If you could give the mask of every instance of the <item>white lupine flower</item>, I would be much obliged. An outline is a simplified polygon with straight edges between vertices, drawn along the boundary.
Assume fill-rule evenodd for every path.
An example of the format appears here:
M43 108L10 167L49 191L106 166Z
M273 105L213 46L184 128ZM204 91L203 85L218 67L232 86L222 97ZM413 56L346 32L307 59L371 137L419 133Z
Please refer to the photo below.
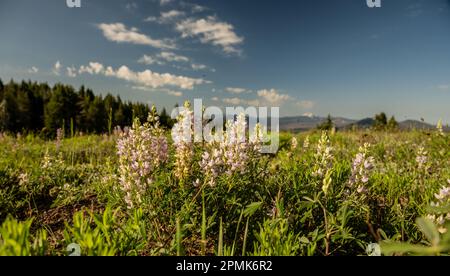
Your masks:
M323 178L328 171L332 169L333 163L333 157L332 152L333 148L330 146L330 142L328 136L326 132L323 132L318 144L316 154L314 155L315 159L315 163L312 175L316 177Z
M142 197L149 185L153 184L154 178L154 172L163 164L167 162L168 158L168 145L167 140L160 128L156 117L150 116L148 121L154 124L147 123L142 126L137 119L133 124L133 127L127 132L123 132L118 140L117 145L119 160L119 177L120 187L125 195L125 202L130 209L143 202ZM155 112L154 108L152 111Z
M304 149L308 149L310 144L309 137L310 136L307 136L304 141L303 146Z
M437 124L437 128L436 126L439 135L443 136L445 135L443 130L443 126L442 119L440 119Z
M423 146L420 146L418 149L416 156L416 163L418 164L418 168L421 169L425 168L427 167L428 159L428 153Z
M370 144L366 143L363 147L360 147L358 152L355 157L352 164L351 176L348 183L349 188L357 187L356 191L361 194L367 192L367 188L365 186L369 181L371 172L374 167L374 163L375 161L373 157L369 155Z
M439 193L435 194L435 199L437 199L437 201L431 203L431 206L438 207L445 207L449 206L450 202L450 186L447 187L446 188L445 186L440 189ZM431 220L437 225L438 229L439 232L443 234L447 232L448 230L445 226L446 222L450 222L450 213L446 213L448 214L442 214L438 215L432 214L427 215L427 218ZM450 185L450 180L447 180L448 184Z
M296 137L293 137L291 140L291 150L295 150L296 149L298 145L298 141L297 141Z
M29 182L29 175L26 173L21 173L18 178L19 178L19 186L26 186Z
M176 159L175 164L175 175L179 180L183 181L190 175L192 164L193 157L194 153L193 148L193 139L194 117L193 111L190 110L190 106L189 102L186 102L184 107L179 114L177 123L174 126L172 130L172 136L175 148L175 155Z
M261 127L258 123L255 127L255 130L248 143L246 137L247 122L244 114L240 114L235 121L228 121L226 131L224 134L224 139L220 142L212 142L208 144L208 150L203 153L202 159L200 162L200 166L210 186L215 186L217 177L224 174L227 175L232 175L236 173L243 174L247 172L249 163L254 155L259 153L263 142L263 132Z

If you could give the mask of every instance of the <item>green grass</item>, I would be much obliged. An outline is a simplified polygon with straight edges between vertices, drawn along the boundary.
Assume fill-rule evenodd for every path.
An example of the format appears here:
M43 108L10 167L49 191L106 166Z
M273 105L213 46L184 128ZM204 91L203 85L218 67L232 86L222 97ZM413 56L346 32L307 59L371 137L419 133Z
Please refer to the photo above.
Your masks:
M383 242L400 246L399 242L430 245L427 238L432 234L434 247L448 253L447 248L436 244L436 233L422 221L417 225L415 220L429 213L428 207L441 187L450 185L450 137L417 131L392 133L369 131L355 132L339 132L330 136L330 144L333 148L333 161L329 173L330 187L324 194L322 178L312 175L320 133L308 133L297 135L298 147L292 150L290 142L293 136L287 133L281 133L281 148L277 155L263 156L252 160L251 169L243 175L223 175L218 178L216 186L193 185L196 179L204 179L196 163L191 169L189 178L181 185L174 175L173 153L168 164L156 172L155 179L143 196L143 203L133 210L127 209L118 185L118 158L116 152L116 136L85 136L62 140L59 145L54 141L45 141L33 136L22 137L0 136L0 255L68 255L67 246L72 243L80 244L82 255L323 255L364 255L368 244ZM363 143L371 143L370 154L375 160L375 168L371 171L366 194L360 195L347 187L353 160ZM419 168L415 159L420 145L427 151L428 159L425 168ZM405 250L398 248L387 252L425 252L419 249ZM303 148L303 143L308 135L310 143L309 148ZM427 248L426 254L439 252ZM200 144L197 149L201 153Z

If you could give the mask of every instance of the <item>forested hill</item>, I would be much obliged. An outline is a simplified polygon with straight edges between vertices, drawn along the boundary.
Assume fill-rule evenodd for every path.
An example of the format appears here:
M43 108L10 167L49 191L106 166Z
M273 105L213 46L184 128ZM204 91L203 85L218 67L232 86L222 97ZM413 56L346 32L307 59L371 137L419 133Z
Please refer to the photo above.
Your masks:
M70 85L57 84L52 87L46 83L26 82L17 83L12 80L6 84L0 78L0 131L16 133L36 132L48 137L54 136L58 128L64 129L66 132L103 133L111 131L115 126L130 126L134 117L138 117L142 121L146 119L150 110L149 106L141 103L123 102L119 96L115 97L109 94L105 96L95 95L92 90L88 89L83 86L77 90ZM161 123L168 127L171 121L164 108L161 112Z

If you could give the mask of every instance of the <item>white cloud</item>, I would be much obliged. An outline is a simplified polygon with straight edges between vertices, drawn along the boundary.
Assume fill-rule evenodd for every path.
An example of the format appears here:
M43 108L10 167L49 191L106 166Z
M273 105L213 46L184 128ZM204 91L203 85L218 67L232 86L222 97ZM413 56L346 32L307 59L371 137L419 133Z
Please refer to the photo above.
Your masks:
M185 13L182 11L174 10L170 10L172 11L162 12L161 12L159 17L154 16L146 17L148 18L144 19L144 22L154 22L160 24L167 24L172 23L179 18L185 16Z
M242 99L238 98L234 97L236 98L224 98L222 101L225 103L235 105L247 104L247 101L246 101Z
M312 101L302 100L304 101L300 101L296 102L296 105L301 108L308 109L310 109L314 107L315 103Z
M35 74L39 72L39 68L38 68L34 66L32 66L28 71L28 73L33 74Z
M77 69L73 66L69 67L67 67L66 70L66 75L72 78L75 78L77 75Z
M225 22L219 22L215 16L209 16L205 19L198 19L198 20L190 18L177 23L176 30L181 33L183 38L192 37L199 37L202 44L210 44L221 47L224 52L228 54L234 53L235 54L240 54L241 52L237 47L244 42L244 38L238 36L234 31L234 26Z
M269 104L274 105L280 105L284 103L286 101L291 99L292 98L288 95L284 94L280 94L277 90L273 89L267 90L269 89L263 89L265 90L260 90L257 92L258 96L264 100Z
M108 40L119 43L128 43L140 45L146 45L161 49L172 49L176 48L172 41L166 40L162 40L152 39L150 36L140 33L138 29L133 27L129 29L122 23L115 23L109 24L103 23L98 25L98 29L102 30L103 34Z
M112 77L134 83L139 86L156 89L168 86L177 87L181 89L190 90L194 89L195 86L212 82L206 80L174 75L167 73L162 74L148 70L137 72L133 71L126 66L122 66L116 70L110 66L106 67L99 63L95 62L90 62L88 66L81 66L78 73L88 73L94 75L104 75L108 77Z
M157 64L158 65L164 65L167 63L186 63L191 62L191 59L185 56L173 53L173 52L164 51L154 56L147 55L143 55L138 61L138 63L149 65ZM191 63L190 66L194 71L207 70L211 70L209 71L215 72L216 70L207 66L203 64ZM175 68L182 70L187 70L189 69L178 65L171 65Z
M256 92L257 97L253 99L243 99L239 97L223 98L222 102L233 105L258 106L282 106L288 102L292 102L299 107L306 109L310 109L314 107L315 103L311 101L298 101L293 97L289 95L281 93L275 89L263 89ZM247 94L252 93L252 90L241 88L237 88L229 87L224 89L225 91L233 94Z
M88 66L81 66L79 70L79 74L86 73L88 73L92 75L95 74L99 74L103 72L104 71L104 67L102 64L95 62L90 62Z
M192 7L192 9L191 9L193 13L197 13L202 12L207 10L209 9L205 7L197 4L193 4Z
M207 66L202 64L191 64L192 69L196 71L203 70L207 69Z
M162 88L158 89L149 88L144 86L133 86L132 89L137 90L152 92L163 92L171 96L180 97L184 96L183 95L183 92L171 90L171 89Z
M138 62L143 64L150 65L154 64L163 65L167 63L165 62L189 62L190 60L189 58L181 55L178 55L172 52L162 52L154 56L145 55L141 57L138 61Z
M208 10L210 9L206 7L198 4L189 3L182 1L180 2L180 6L187 10L188 8L191 12L192 13L198 13L203 12Z
M178 55L172 52L161 52L159 55L159 57L169 62L189 62L190 60L189 58L181 55Z
M161 17L162 19L171 20L178 17L183 16L186 14L182 11L176 10L172 10L165 12L161 12Z
M53 74L57 75L58 76L60 75L60 71L62 66L60 62L61 61L57 61L54 65L52 69Z
M221 100L227 104L236 105L259 106L278 106L282 105L286 101L292 99L289 95L281 94L276 90L274 89L267 90L269 89L265 89L263 90L259 90L257 93L258 98L249 100L236 97L230 98L225 98ZM248 93L249 90L241 88L233 88L229 87L224 90L231 93L236 94Z
M224 89L226 90L225 91L230 93L233 94L237 94L250 93L251 91L247 89L242 88L228 87Z
M168 94L174 96L179 97L183 96L183 93L179 91L173 91L171 90L167 92Z
M147 65L154 65L152 64L164 65L165 63L152 56L144 55L138 60L138 64L139 63Z
M235 105L236 106L240 105L251 106L261 106L262 104L260 100L259 99L247 100L235 97L233 98L224 98L222 101L227 104Z
M130 11L133 10L137 9L138 7L137 3L133 2L129 2L131 3L127 3L125 7L126 9Z
M159 18L155 16L151 16L147 17L145 20L144 18L144 22L153 22L160 23L160 18Z
M172 0L161 0L159 1L161 6L167 5L168 4L172 2Z
M216 102L220 100L219 99L218 97L212 97L211 100Z
M314 114L310 112L306 112L308 113L304 113L303 116L311 118L315 117L314 116Z

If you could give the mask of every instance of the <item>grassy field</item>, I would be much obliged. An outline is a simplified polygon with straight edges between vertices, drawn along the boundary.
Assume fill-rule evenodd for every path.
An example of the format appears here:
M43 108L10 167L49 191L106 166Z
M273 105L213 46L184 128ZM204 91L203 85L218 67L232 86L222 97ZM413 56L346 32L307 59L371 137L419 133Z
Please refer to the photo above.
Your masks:
M385 255L415 254L432 255L450 253L450 235L448 231L450 192L442 188L450 187L450 137L435 131L386 132L362 131L327 133L313 132L296 135L281 133L281 147L277 155L260 155L251 150L243 157L241 148L226 149L236 154L235 164L222 159L216 146L199 144L185 146L175 145L167 133L163 134L150 126L136 126L130 135L79 136L46 142L32 135L17 137L0 133L0 255L68 255L67 246L73 243L79 244L82 255L222 255L230 256L319 255L367 255L366 248L370 243L379 243ZM168 145L161 142L167 137Z

